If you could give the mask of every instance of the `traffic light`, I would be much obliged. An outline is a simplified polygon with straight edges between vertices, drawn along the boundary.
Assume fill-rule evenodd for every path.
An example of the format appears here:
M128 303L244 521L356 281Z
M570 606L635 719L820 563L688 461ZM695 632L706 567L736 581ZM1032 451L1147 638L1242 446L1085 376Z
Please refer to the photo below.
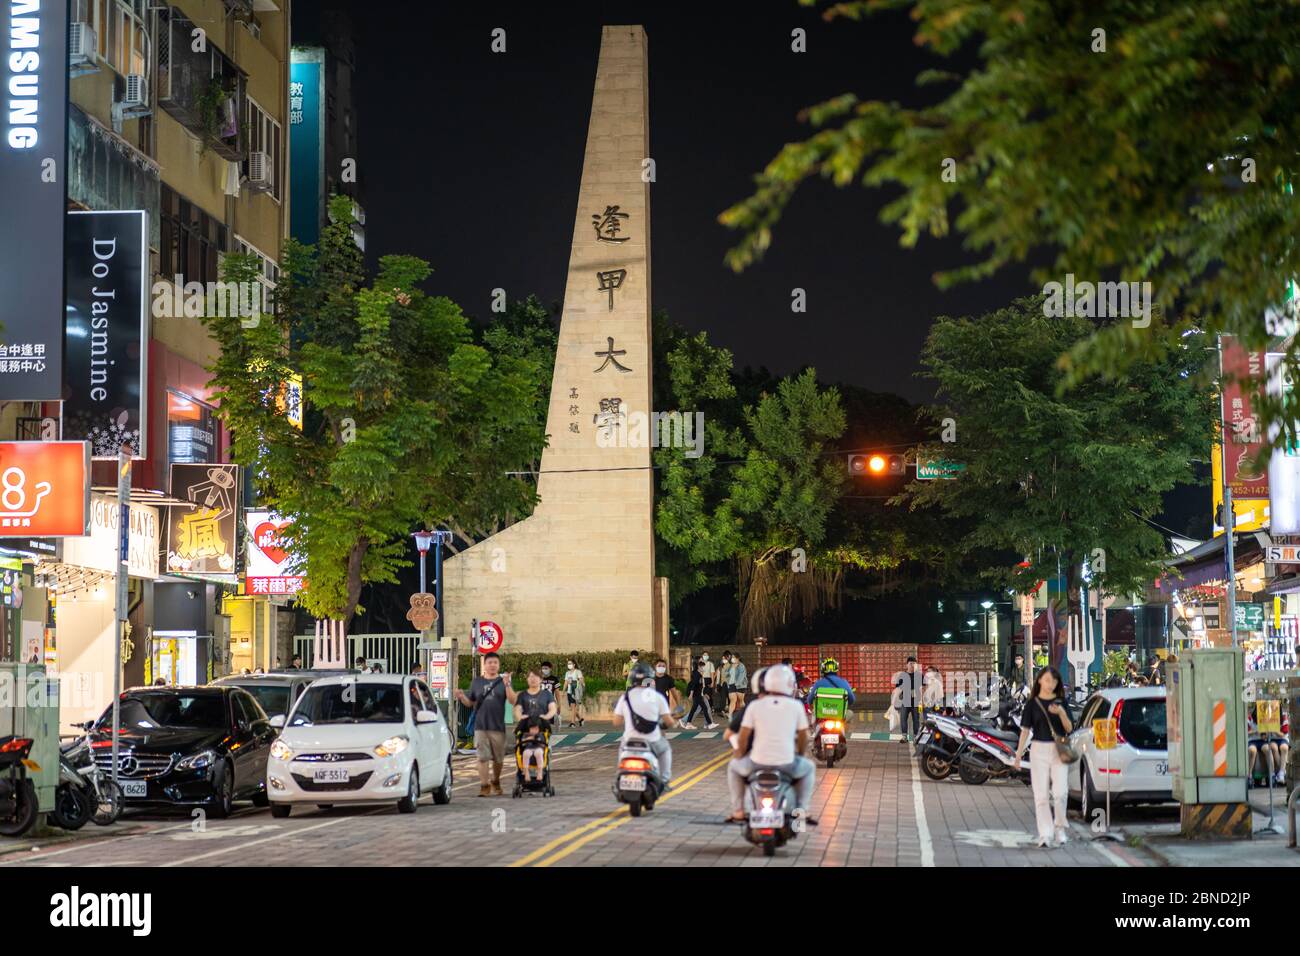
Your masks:
M852 454L848 456L847 466L849 474L857 476L865 475L873 477L892 476L900 476L905 474L905 456L901 454L870 453L868 454Z

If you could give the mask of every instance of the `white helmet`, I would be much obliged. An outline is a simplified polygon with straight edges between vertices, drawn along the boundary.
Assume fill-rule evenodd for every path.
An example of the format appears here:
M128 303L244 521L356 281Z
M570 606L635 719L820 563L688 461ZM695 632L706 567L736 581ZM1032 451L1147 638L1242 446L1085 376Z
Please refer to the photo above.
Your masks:
M757 695L763 691L763 680L767 670L766 668L759 668L753 674L751 680L751 690L753 694Z
M789 696L795 694L796 680L793 670L788 665L777 665L767 669L763 679L764 690L769 693L781 694Z

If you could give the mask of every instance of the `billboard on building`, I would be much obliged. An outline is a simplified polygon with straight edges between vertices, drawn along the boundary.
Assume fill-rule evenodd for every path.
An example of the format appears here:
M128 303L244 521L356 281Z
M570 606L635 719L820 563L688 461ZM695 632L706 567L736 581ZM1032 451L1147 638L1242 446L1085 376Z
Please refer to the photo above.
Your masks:
M91 498L89 536L80 538L70 538L65 541L63 563L112 573L119 567L120 530L119 525L121 509L116 498L94 493ZM155 580L159 575L159 513L156 507L131 503L129 510L128 545L128 575Z
M1270 533L1273 537L1300 534L1300 445L1287 444L1275 449L1270 458L1268 468L1270 511ZM1288 405L1293 401L1294 383L1287 373L1283 353L1269 353L1267 357L1268 377L1268 390L1271 395L1281 396ZM1278 429L1274 425L1274 435Z
M231 576L232 580L236 570L237 520L239 509L240 468L233 464L171 464L171 497L190 502L189 506L173 505L169 509L166 556L166 573Z
M291 552L286 549L279 535L291 523L268 510L250 510L245 513L246 534L248 551L244 594L253 595L294 595L305 586L305 577L301 574L302 569Z
M1266 436L1261 432L1253 406L1253 394L1264 384L1266 373L1266 352L1262 349L1248 350L1240 345L1235 337L1226 334L1221 337L1222 404L1224 459L1227 481L1235 498L1262 499L1269 497L1269 472L1255 462L1266 443Z
M4 228L0 229L0 401L58 401L63 373L63 253L66 200L68 67L67 62L68 5L66 0L43 0L39 2L0 2L0 60L5 98L0 114L0 193L4 198Z
M88 444L79 441L0 442L0 537L47 538L80 536L88 533L90 497L90 461Z
M143 210L68 213L66 257L66 360L63 393L63 437L89 441L95 458L116 458L122 444L130 445L133 458L145 458L147 409L148 295L148 259L147 216Z
M320 48L294 48L291 52L289 106L290 168L290 188L292 197L290 231L293 237L304 243L313 244L318 243L320 227L325 211L324 156L324 50Z

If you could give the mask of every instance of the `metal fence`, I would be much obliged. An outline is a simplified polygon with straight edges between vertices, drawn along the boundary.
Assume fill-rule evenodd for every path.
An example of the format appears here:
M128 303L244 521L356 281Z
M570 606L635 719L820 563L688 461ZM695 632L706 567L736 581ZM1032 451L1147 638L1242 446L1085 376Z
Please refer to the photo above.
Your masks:
M417 646L422 636L417 633L399 634L368 634L347 636L348 646L347 664L352 665L358 657L364 658L368 664L378 663L386 673L410 673L419 661ZM315 637L311 634L294 636L294 653L300 656L305 668L313 667L313 649Z

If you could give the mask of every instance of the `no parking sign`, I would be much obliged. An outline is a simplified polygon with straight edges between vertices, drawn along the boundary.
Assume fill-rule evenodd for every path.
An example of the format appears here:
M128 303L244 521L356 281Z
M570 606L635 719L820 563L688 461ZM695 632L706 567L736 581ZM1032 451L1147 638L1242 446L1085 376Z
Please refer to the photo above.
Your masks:
M479 622L476 646L479 653L484 654L499 651L503 643L504 636L503 631L499 625L491 621L485 620Z

